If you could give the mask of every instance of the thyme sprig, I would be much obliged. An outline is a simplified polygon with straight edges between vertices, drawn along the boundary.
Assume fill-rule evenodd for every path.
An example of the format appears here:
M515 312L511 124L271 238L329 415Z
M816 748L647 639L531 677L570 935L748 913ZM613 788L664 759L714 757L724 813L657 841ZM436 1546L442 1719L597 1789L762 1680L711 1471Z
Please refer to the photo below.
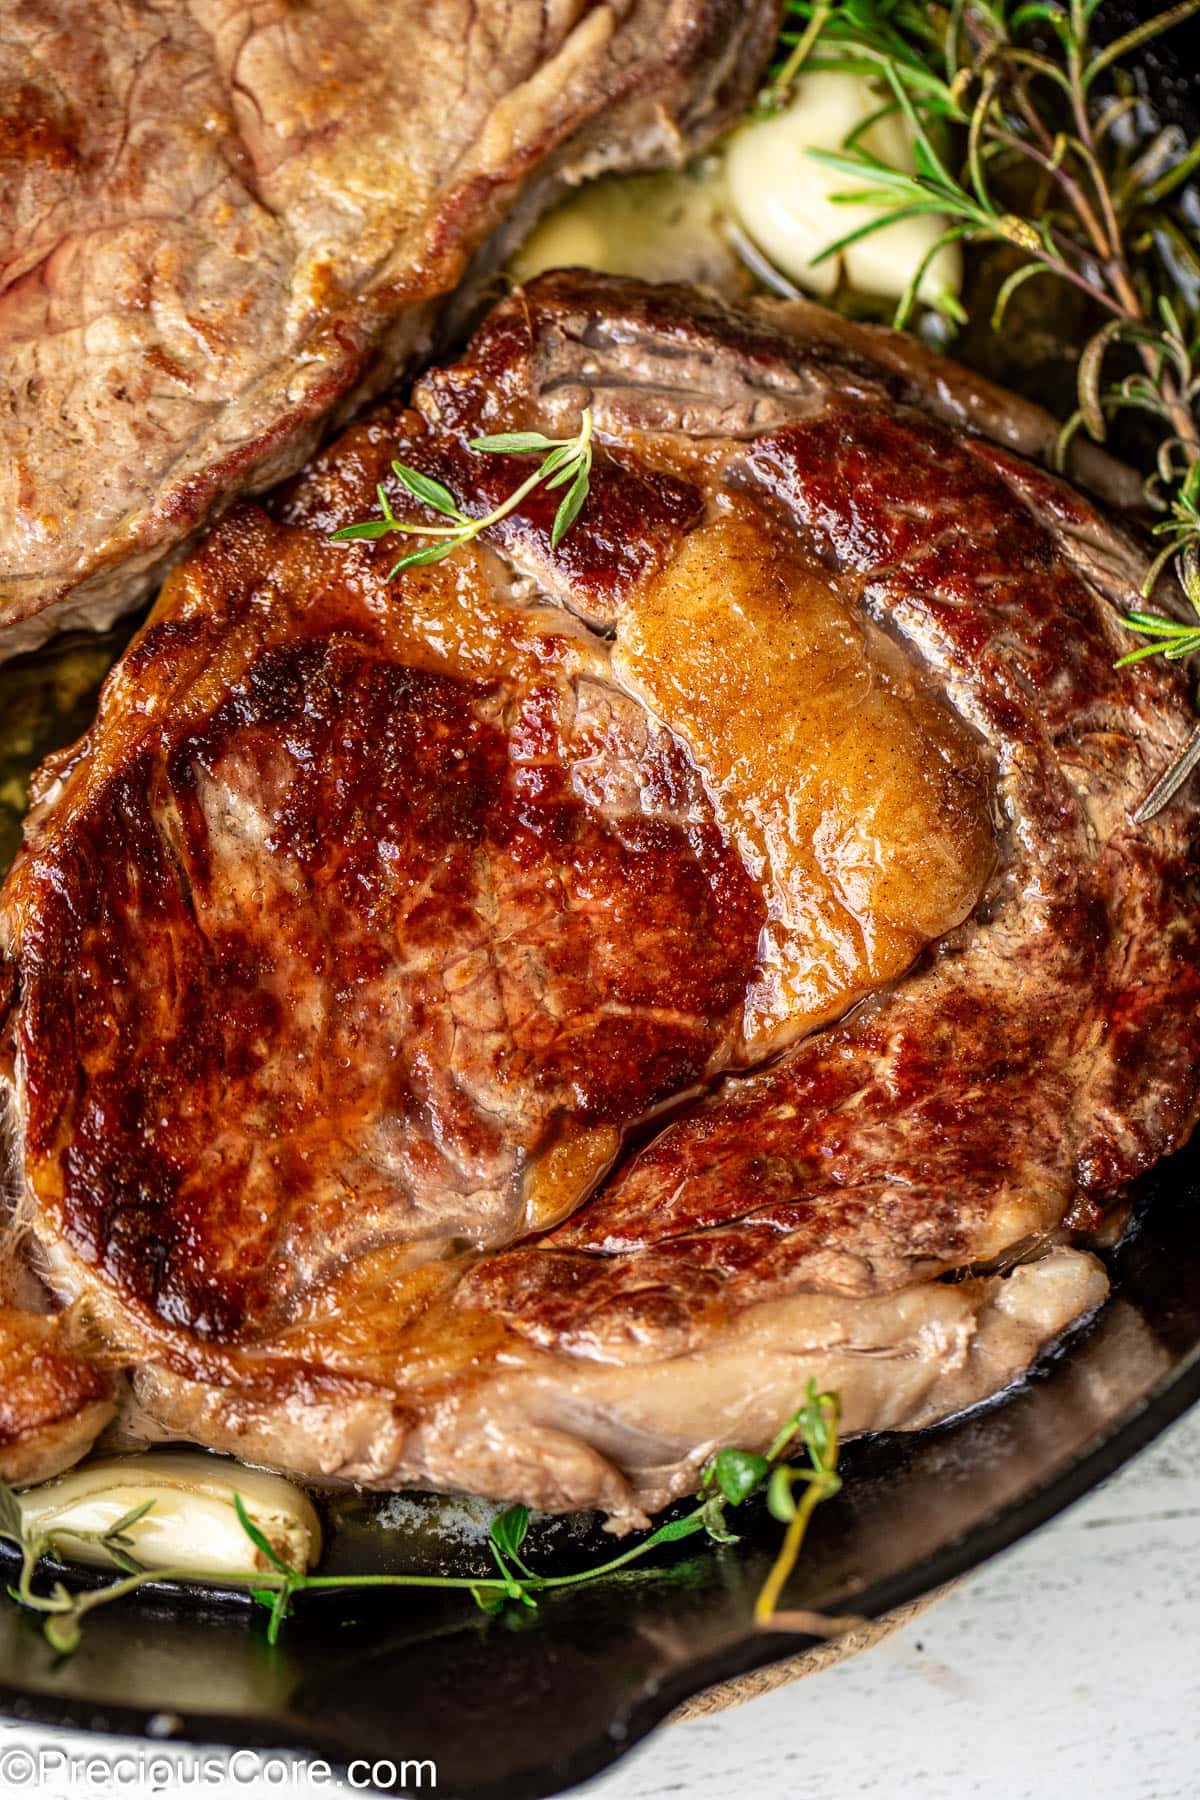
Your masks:
M36 1593L32 1585L41 1562L55 1551L54 1533L27 1526L16 1496L0 1483L0 1536L19 1545L22 1560L16 1582L7 1587L8 1594L19 1604L44 1615L43 1632L49 1644L61 1654L70 1654L79 1644L83 1619L90 1610L122 1597L152 1579L133 1556L132 1528L154 1507L151 1499L131 1509L102 1532L73 1530L70 1535L74 1543L89 1543L102 1549L114 1565L125 1572L125 1579L95 1591L71 1591L60 1581L55 1581L47 1594Z
M835 1395L816 1395L811 1382L806 1407L783 1431L768 1451L767 1504L773 1515L788 1527L778 1556L755 1602L755 1620L763 1628L787 1623L786 1615L780 1615L777 1607L785 1585L799 1557L812 1514L820 1503L834 1496L843 1485L838 1471L840 1410ZM808 1467L793 1465L780 1460L798 1431L810 1458ZM797 1486L802 1490L799 1501L796 1497Z
M376 541L391 533L426 539L425 545L404 555L393 565L385 579L390 581L405 568L427 565L442 560L512 513L540 485L550 492L566 487L552 526L551 546L556 549L577 518L589 494L592 459L593 414L590 408L583 408L579 431L571 438L555 439L535 431L489 434L469 441L472 451L522 457L539 455L539 466L503 502L482 517L468 517L443 483L398 460L390 465L397 479L410 495L451 521L444 525L424 525L397 518L382 483L376 485L381 517L353 523L332 534L330 542Z
M1118 666L1160 654L1177 661L1200 650L1200 255L1168 204L1200 166L1200 145L1169 126L1143 148L1129 127L1137 98L1122 65L1130 54L1200 11L1200 0L1181 0L1105 46L1094 41L1093 20L1100 0L953 0L945 6L911 0L789 0L783 54L762 102L769 109L785 104L802 69L834 70L873 77L881 102L838 150L810 153L849 182L836 201L871 206L875 215L824 248L817 263L903 218L931 215L946 222L897 303L895 324L909 325L928 266L947 243L1004 245L1018 262L997 293L990 323L999 332L1016 291L1035 278L1052 277L1083 293L1103 318L1078 358L1076 407L1058 439L1060 468L1078 431L1104 443L1115 416L1135 411L1152 419L1160 440L1145 498L1161 514L1161 549L1147 571L1142 598L1151 599L1166 568L1172 567L1199 623L1183 623L1151 610L1130 611L1121 624L1148 640ZM894 167L866 147L862 136L874 120L896 113L907 121L913 145L913 170ZM1200 725L1183 753L1138 809L1139 821L1154 816L1200 760ZM1013 211L1007 197L1017 190L1032 195L1028 212ZM938 303L956 325L966 317L952 296ZM1107 379L1114 355L1123 359L1124 373Z
M535 1610L542 1594L611 1579L659 1579L668 1571L660 1564L643 1569L633 1567L657 1549L703 1533L711 1543L728 1544L738 1541L727 1522L726 1507L737 1507L765 1489L768 1509L787 1526L787 1535L754 1610L758 1624L787 1629L790 1616L776 1614L779 1595L796 1562L813 1509L842 1486L837 1472L839 1404L836 1394L818 1393L810 1380L805 1403L781 1430L765 1456L733 1448L720 1449L705 1465L694 1508L656 1528L626 1550L592 1567L559 1576L537 1573L523 1557L531 1519L527 1507L517 1504L499 1513L490 1525L488 1548L498 1573L482 1577L407 1574L311 1575L290 1565L250 1516L240 1495L233 1496L238 1521L264 1566L252 1575L220 1577L221 1586L244 1587L253 1603L267 1611L267 1640L274 1645L299 1593L330 1590L423 1589L462 1591L487 1615L513 1605ZM186 1568L147 1568L136 1562L132 1529L153 1507L152 1499L132 1510L102 1533L30 1528L12 1491L0 1484L0 1535L20 1548L19 1576L7 1589L11 1599L42 1618L44 1635L57 1653L68 1654L77 1647L86 1614L151 1584L213 1581L214 1577ZM124 1574L119 1581L79 1591L56 1578L45 1592L34 1586L42 1562L58 1558L63 1539L97 1543ZM793 1466L782 1460L798 1439L808 1453L808 1465ZM804 1629L810 1628L810 1615L794 1615Z

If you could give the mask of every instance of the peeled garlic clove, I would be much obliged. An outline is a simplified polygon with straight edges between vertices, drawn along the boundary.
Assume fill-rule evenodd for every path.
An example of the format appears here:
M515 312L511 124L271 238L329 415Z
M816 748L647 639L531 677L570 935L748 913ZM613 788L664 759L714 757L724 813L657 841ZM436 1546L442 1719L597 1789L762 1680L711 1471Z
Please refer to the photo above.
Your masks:
M948 223L937 215L896 221L815 267L812 259L828 246L881 213L879 207L834 202L832 195L871 185L867 170L861 179L826 168L808 153L813 149L840 151L848 135L879 108L879 98L861 76L824 71L799 78L790 104L778 114L748 124L731 138L725 162L730 203L744 230L774 265L807 291L828 297L843 275L858 291L898 299ZM892 166L910 172L914 167L911 131L902 116L894 114L876 121L861 137L862 146ZM961 256L956 244L940 249L921 279L919 298L931 305L961 289Z
M128 1528L128 1554L147 1568L178 1568L213 1577L261 1573L271 1565L244 1530L235 1512L234 1495L239 1494L250 1519L289 1567L302 1573L318 1559L321 1546L320 1523L308 1496L278 1476L201 1453L170 1453L120 1457L90 1462L50 1482L22 1492L18 1497L26 1527L53 1536L55 1550L65 1558L110 1567L113 1560L103 1546L74 1535L107 1532L129 1513L151 1500L152 1508Z

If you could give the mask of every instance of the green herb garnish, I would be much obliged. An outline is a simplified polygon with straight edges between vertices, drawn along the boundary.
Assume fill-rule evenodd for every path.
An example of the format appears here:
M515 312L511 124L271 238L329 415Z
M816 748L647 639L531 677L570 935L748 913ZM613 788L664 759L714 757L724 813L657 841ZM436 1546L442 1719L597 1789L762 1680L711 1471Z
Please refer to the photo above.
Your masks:
M441 526L416 524L396 517L382 482L376 487L381 516L344 527L331 535L331 542L376 541L392 532L427 539L425 545L402 556L384 578L389 581L403 570L440 561L513 512L528 495L541 485L549 492L565 488L551 531L551 546L556 549L577 518L587 498L590 484L593 420L591 408L583 408L579 432L570 439L553 439L534 431L493 434L469 440L472 451L524 457L537 454L541 459L536 470L501 504L485 515L474 519L465 514L444 484L400 461L393 461L392 470L406 492L452 522Z
M1142 596L1151 598L1163 569L1171 565L1199 621L1186 624L1154 612L1133 611L1120 622L1149 640L1117 666L1159 654L1179 660L1200 648L1200 251L1169 205L1200 167L1200 145L1172 126L1141 146L1130 126L1138 98L1122 61L1145 44L1200 11L1200 0L1181 0L1105 46L1091 32L1099 0L955 0L948 6L909 0L789 0L782 56L761 104L768 111L786 103L801 68L867 75L877 81L881 103L872 118L903 114L913 140L914 172L893 167L862 145L865 119L839 151L809 153L852 183L836 200L873 207L877 215L822 250L818 263L902 218L933 214L947 224L909 283L894 316L898 328L909 324L927 266L946 243L1004 245L1019 261L999 290L989 324L999 332L1013 294L1028 281L1049 276L1081 291L1104 318L1078 358L1076 408L1058 440L1059 467L1079 430L1103 443L1114 416L1133 411L1151 418L1159 440L1146 500L1164 516L1156 529L1164 544L1147 573ZM1183 754L1142 803L1137 820L1153 817L1200 760L1200 725ZM1123 351L1127 371L1114 381L1104 376L1116 351ZM966 317L952 296L941 304L955 325ZM1031 196L1027 211L1013 210L1008 198L1016 191Z
M840 1411L836 1395L815 1393L810 1381L806 1404L774 1442L768 1454L767 1503L773 1515L788 1527L774 1565L755 1603L755 1620L761 1626L786 1624L786 1616L777 1613L781 1592L798 1559L811 1516L817 1505L838 1493L842 1484L838 1471ZM798 1467L781 1461L784 1452L798 1434L809 1454L809 1467ZM797 1486L802 1490L799 1501L796 1497Z
M311 1575L291 1567L252 1520L239 1494L233 1497L239 1523L267 1567L249 1576L220 1576L221 1586L241 1586L268 1614L267 1639L274 1644L299 1592L396 1588L464 1591L484 1613L498 1613L509 1603L534 1610L541 1594L614 1578L654 1580L670 1573L666 1567L632 1568L654 1550L701 1533L719 1545L738 1541L726 1521L726 1507L737 1507L765 1488L770 1511L788 1526L783 1546L755 1606L756 1623L786 1629L790 1616L776 1614L777 1600L799 1553L814 1506L838 1491L838 1400L835 1394L818 1393L810 1380L805 1403L780 1432L766 1456L733 1449L720 1450L707 1462L693 1509L658 1527L630 1548L596 1566L566 1575L539 1575L522 1557L531 1521L526 1506L512 1505L491 1522L488 1547L498 1573L494 1576L388 1575ZM28 1529L15 1495L0 1483L0 1534L21 1550L21 1572L7 1593L24 1608L42 1616L44 1635L57 1652L68 1655L77 1645L86 1614L152 1583L214 1580L186 1568L148 1569L136 1563L130 1529L154 1506L151 1500L127 1514L104 1533ZM47 1592L36 1592L33 1581L44 1558L57 1556L57 1536L97 1543L125 1573L123 1580L80 1592L55 1579ZM798 1438L808 1453L808 1465L792 1466L782 1460ZM795 1615L808 1629L810 1615Z
M116 1566L125 1571L125 1579L94 1591L74 1592L57 1580L46 1594L35 1593L32 1584L41 1560L54 1553L54 1533L27 1527L13 1491L0 1483L0 1536L18 1545L21 1551L21 1564L16 1583L8 1585L7 1594L25 1608L44 1614L43 1632L47 1640L59 1654L70 1654L79 1644L83 1618L96 1607L123 1597L154 1578L133 1558L131 1528L153 1508L151 1499L127 1512L103 1532L72 1530L69 1535L75 1543L84 1542L99 1546Z

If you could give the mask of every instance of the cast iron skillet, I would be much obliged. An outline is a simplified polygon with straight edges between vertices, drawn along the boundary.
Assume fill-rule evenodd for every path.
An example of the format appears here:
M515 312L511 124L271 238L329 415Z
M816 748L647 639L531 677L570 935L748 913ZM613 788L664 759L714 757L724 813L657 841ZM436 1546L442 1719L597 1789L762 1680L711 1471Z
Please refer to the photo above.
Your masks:
M739 1545L678 1562L662 1582L598 1586L548 1598L535 1616L487 1620L461 1597L393 1592L370 1599L318 1596L288 1624L273 1651L244 1601L161 1594L94 1613L73 1658L56 1660L33 1621L10 1606L0 1607L0 1709L14 1718L148 1736L293 1748L345 1767L352 1760L434 1760L440 1794L463 1800L517 1800L554 1793L610 1764L687 1695L801 1649L808 1640L755 1631L750 1613L781 1528L760 1512ZM1115 1293L1100 1313L1003 1398L923 1435L883 1435L845 1448L843 1493L815 1514L806 1553L786 1596L788 1605L873 1618L939 1587L1042 1523L1120 1465L1200 1396L1200 1142L1155 1172L1134 1226L1110 1259ZM453 1566L455 1573L488 1572L477 1548L457 1551L451 1566L435 1543L365 1527L370 1502L333 1532L330 1566L349 1569ZM534 1566L583 1566L604 1548L599 1532L582 1543L560 1524L531 1535Z
M457 1596L406 1594L314 1597L287 1626L276 1649L265 1644L260 1619L240 1596L158 1591L93 1615L75 1656L57 1660L28 1616L0 1605L0 1710L13 1719L200 1742L294 1748L345 1768L352 1760L436 1763L438 1793L464 1800L525 1800L554 1793L603 1769L690 1694L805 1648L807 1639L755 1631L751 1612L780 1530L762 1511L745 1521L742 1543L677 1562L660 1582L602 1585L547 1597L537 1614L488 1620ZM881 1435L845 1449L843 1494L816 1513L804 1558L785 1596L789 1607L873 1618L940 1587L1044 1522L1126 1461L1200 1396L1200 1138L1142 1185L1132 1227L1109 1257L1114 1296L1004 1397L921 1436ZM450 1547L431 1530L379 1530L371 1520L377 1503L362 1499L337 1508L328 1563L332 1569L436 1568L488 1573L478 1545ZM1149 93L1175 119L1200 108L1197 34L1179 35L1144 69ZM582 1567L612 1546L594 1527L553 1524L531 1534L530 1560L546 1568ZM1117 30L1143 8L1109 8Z

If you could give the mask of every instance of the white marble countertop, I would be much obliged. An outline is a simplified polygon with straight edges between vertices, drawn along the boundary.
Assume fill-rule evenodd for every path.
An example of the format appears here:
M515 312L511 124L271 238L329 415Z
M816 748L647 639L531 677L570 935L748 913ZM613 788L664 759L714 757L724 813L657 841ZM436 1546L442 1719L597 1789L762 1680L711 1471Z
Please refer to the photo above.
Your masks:
M737 1710L662 1729L611 1772L577 1791L580 1800L743 1800L752 1795L784 1800L1068 1800L1200 1800L1200 1413L1197 1408L1131 1465L1050 1525L983 1568L912 1624L852 1661L753 1700ZM258 1780L151 1778L131 1788L43 1770L35 1784L18 1751L113 1755L140 1747L88 1736L0 1725L0 1795L35 1792L40 1800L84 1800L125 1791L177 1800L198 1792L257 1800L309 1800L316 1795L348 1796L351 1789L286 1773L279 1764Z
M669 1728L646 1742L616 1771L579 1791L579 1800L654 1800L673 1794L704 1800L763 1795L776 1800L1045 1800L1200 1800L1200 1407L1114 1477L1052 1523L978 1571L912 1624L851 1661L751 1701L736 1711Z

